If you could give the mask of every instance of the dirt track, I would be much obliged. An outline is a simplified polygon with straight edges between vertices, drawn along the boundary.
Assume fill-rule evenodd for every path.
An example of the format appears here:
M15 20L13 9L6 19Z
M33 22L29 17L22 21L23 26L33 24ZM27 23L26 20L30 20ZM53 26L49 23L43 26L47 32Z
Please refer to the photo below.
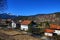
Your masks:
M42 40L40 38L36 38L29 35L18 35L13 37L16 39L19 40Z
M11 30L10 32L8 31L0 30L0 38L4 39L5 40L42 40L40 38L36 38L29 35L20 34L22 33L20 32L13 33L16 31L13 32ZM15 35L10 35L13 34ZM11 34L11 32L12 32L12 33Z

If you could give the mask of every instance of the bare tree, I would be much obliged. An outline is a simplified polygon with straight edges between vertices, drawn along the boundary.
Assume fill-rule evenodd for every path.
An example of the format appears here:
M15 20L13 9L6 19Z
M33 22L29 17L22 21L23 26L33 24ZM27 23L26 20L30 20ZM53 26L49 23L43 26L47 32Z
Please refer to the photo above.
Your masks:
M7 0L0 0L0 13L6 11L7 7Z

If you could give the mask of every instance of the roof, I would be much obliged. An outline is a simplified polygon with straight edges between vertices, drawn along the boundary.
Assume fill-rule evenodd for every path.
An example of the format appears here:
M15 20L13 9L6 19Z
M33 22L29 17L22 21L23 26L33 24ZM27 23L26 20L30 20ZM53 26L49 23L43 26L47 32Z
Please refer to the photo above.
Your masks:
M54 24L50 24L50 28L55 29L60 29L60 25Z
M20 23L24 25L28 25L33 21L30 20L25 20Z
M50 24L50 28L55 29L56 29L57 25L55 24Z
M52 33L55 31L52 29L45 29L45 32Z

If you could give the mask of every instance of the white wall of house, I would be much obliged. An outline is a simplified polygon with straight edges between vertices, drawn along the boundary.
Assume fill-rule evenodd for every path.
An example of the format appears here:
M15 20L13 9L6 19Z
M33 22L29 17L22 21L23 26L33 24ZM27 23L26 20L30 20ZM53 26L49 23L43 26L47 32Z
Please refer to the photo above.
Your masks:
M60 35L60 30L55 30L54 34L55 33L58 35Z
M12 28L16 28L16 23L12 22Z
M49 33L45 32L44 35L47 36L53 36L53 33Z
M23 30L27 31L28 29L28 25L21 25L21 30Z

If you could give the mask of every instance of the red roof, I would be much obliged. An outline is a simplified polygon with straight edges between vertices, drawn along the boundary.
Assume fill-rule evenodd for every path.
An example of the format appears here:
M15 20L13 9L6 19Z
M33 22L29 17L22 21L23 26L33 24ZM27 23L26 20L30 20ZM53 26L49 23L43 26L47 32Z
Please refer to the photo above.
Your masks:
M26 25L30 24L31 22L31 20L25 20L21 22L21 24Z
M55 31L51 29L45 29L45 32L52 33Z
M54 24L50 24L50 28L55 29L60 29L60 25Z
M57 28L57 25L55 24L50 24L50 28L55 29Z

